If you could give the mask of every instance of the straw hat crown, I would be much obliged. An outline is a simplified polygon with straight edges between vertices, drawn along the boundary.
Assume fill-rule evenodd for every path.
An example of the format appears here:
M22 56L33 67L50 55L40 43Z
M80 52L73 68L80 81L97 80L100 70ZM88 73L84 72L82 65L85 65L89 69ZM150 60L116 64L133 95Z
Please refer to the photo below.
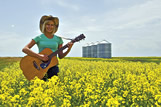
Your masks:
M42 27L45 21L48 20L52 20L54 23L56 28L55 29L54 33L58 30L59 22L59 21L58 17L54 17L50 15L49 16L45 15L41 17L40 22L40 30L42 33Z

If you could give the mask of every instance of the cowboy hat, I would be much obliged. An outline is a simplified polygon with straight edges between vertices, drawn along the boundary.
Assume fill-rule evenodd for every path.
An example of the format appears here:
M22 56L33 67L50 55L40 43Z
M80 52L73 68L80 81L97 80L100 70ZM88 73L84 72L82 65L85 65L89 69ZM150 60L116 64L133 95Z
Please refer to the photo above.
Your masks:
M59 20L58 17L54 17L50 15L49 16L45 15L41 17L40 22L40 30L42 33L43 29L42 30L43 26L43 25L46 20L52 20L53 21L55 25L55 31L54 32L55 34L58 29L59 24Z

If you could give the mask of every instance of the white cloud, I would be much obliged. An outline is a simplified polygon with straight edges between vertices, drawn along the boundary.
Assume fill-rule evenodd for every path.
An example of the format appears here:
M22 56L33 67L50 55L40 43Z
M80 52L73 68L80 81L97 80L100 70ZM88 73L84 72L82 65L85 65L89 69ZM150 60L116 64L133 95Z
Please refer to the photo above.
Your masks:
M55 6L59 6L61 8L67 9L71 9L73 11L78 11L79 9L79 5L78 7L75 3L74 5L72 1L72 4L71 1L61 0L41 0L41 3L44 7L48 8L49 7Z
M79 7L77 5L73 4L72 4L69 2L65 2L65 0L57 0L57 3L60 7L72 9L72 10L77 11L79 10Z
M105 21L110 24L112 29L122 29L137 28L144 27L149 23L155 21L153 20L161 19L161 13L160 15L161 7L161 1L159 0L150 0L152 1L148 1L143 4L137 5L131 6L133 7L123 8L118 10L112 11L109 15L107 12L106 16Z

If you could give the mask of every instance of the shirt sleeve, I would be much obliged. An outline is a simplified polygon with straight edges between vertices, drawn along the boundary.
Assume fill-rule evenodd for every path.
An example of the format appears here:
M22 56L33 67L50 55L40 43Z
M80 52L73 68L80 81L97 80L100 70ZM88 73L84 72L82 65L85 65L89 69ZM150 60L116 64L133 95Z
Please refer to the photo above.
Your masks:
M59 44L58 42L59 45L64 43L63 42L63 41L61 37L59 37Z
M34 38L33 39L37 44L39 42L40 38L41 37L37 36Z

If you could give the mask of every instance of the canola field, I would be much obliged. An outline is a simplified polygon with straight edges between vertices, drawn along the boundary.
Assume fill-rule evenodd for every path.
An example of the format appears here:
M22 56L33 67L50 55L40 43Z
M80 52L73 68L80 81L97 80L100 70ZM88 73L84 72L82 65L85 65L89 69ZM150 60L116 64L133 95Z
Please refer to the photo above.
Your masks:
M140 106L144 107L157 106L161 106L161 64L160 62L161 58L149 58L147 61L147 58L114 58L110 59L84 58L67 58L59 60L59 67L60 71L58 75L53 77L46 82L37 78L31 81L26 80L19 66L19 61L16 61L5 66L0 68L0 107L62 107L110 107L112 106L117 107L121 106L126 107L135 107Z

